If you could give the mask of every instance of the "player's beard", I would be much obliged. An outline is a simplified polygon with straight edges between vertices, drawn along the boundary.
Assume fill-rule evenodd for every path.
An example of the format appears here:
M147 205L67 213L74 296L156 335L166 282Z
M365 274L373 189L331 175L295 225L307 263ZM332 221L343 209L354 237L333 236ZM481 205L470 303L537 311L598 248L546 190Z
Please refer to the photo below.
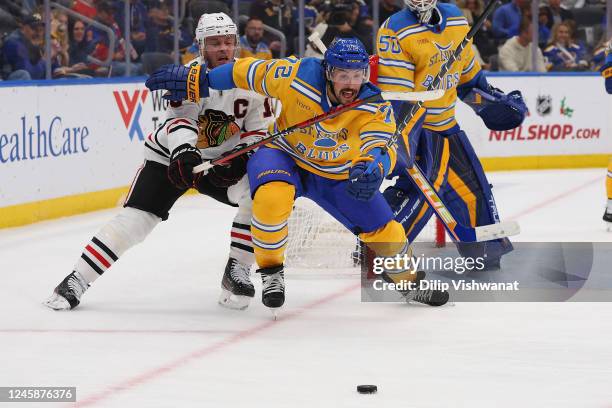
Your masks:
M334 88L334 95L340 104L347 104L354 101L357 98L360 88L353 88L349 86L345 86L337 91Z

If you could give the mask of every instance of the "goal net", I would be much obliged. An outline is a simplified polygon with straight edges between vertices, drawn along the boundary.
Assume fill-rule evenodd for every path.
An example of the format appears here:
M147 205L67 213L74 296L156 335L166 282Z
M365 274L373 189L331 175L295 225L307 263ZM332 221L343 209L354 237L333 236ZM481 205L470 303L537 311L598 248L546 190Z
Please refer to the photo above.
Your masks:
M288 223L289 237L285 257L285 265L289 268L335 269L357 268L360 262L361 246L356 236L312 201L302 197L297 200ZM432 246L440 247L445 245L446 240L444 227L434 215L417 238L418 242L430 242Z

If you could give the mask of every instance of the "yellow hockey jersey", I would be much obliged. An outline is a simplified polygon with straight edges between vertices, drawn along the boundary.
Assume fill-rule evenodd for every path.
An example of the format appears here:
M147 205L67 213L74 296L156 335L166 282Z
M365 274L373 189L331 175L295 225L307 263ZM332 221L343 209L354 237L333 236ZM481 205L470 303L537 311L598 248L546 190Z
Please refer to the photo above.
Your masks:
M439 3L437 6L441 16L440 24L432 26L420 23L414 14L407 9L402 10L394 14L386 20L378 31L377 40L377 52L379 56L378 85L383 91L421 91L426 90L440 70L441 66L446 62L469 30L469 24L458 7L445 3ZM473 79L481 69L470 42L440 83L440 87L447 90L444 96L438 100L425 102L427 113L423 127L440 133L457 125L455 118L455 105L457 97L456 87Z
M301 168L324 177L334 179L347 179L352 160L368 152L373 148L383 146L394 133L396 127L393 112L389 102L366 104L274 141L269 147L281 149L289 154ZM239 59L234 63L233 80L237 87L254 91L281 101L282 109L271 131L281 130L328 111L332 106L327 94L326 82L321 60L314 58L298 59L291 57L286 59L262 60L250 58ZM367 83L362 87L358 98L363 98L380 91L374 85ZM396 159L395 146L389 150L392 168Z

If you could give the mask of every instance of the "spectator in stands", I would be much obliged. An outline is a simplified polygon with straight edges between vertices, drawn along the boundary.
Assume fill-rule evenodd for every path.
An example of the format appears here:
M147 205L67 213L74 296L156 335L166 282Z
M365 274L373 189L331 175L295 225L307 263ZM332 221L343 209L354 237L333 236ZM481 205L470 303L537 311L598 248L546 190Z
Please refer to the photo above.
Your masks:
M381 0L379 4L379 26L383 24L389 17L402 9L397 3L396 0Z
M142 0L130 0L130 35L131 43L139 56L143 51L144 53L146 42L146 28L145 26L148 19L148 12L146 7ZM125 26L125 18L124 16L125 8L123 0L115 0L115 6L116 10L115 19L122 33L126 33Z
M350 22L356 19L354 8L352 4L337 3L329 10L324 13L327 20L320 23L315 27L315 31L318 32L323 43L328 47L334 38L339 37L356 37L361 39L361 35L350 25ZM322 58L322 54L316 50L309 44L306 46L306 56L312 56ZM364 42L364 44L371 54L372 44L371 37Z
M272 53L267 45L263 40L264 29L262 20L256 17L251 17L247 22L244 35L240 37L240 58L251 57L262 59L272 59Z
M77 20L73 23L69 24L70 29L69 40L69 58L72 73L83 75L92 76L96 73L88 66L88 56L91 51L91 45L85 40L85 26L84 22L80 20Z
M145 52L161 52L171 54L174 49L174 28L173 19L170 13L170 6L167 1L161 0L156 0L152 5L149 11L149 18L146 25L147 32L146 37L146 43ZM191 46L193 42L193 37L188 34L185 30L179 28L180 32L179 43L179 49L185 49ZM196 46L194 59L199 52Z
M96 0L75 0L72 6L72 10L89 18L94 19L97 13L96 4Z
M479 50L483 58L488 59L490 55L497 54L497 46L493 38L491 27L492 23L490 19L487 19L476 33L474 37L473 43ZM484 9L484 0L459 0L457 3L471 26L474 21L478 20Z
M539 10L538 19L539 25L538 42L540 47L543 48L547 45L550 39L550 30L548 24L549 19L548 14L542 6Z
M135 52L125 50L125 43L121 31L114 18L114 14L116 11L114 4L106 0L102 0L97 5L97 13L96 20L102 24L112 29L115 35L115 43L113 49L109 49L110 45L110 39L108 33L100 28L95 26L91 26L86 29L86 40L91 43L95 47L89 56L101 61L105 61L111 52L111 56L110 76L124 76L127 71L127 65L125 61L125 53L130 52L130 58L135 59ZM131 63L131 75L138 75L142 73L142 67L140 63ZM109 68L97 66L93 66L98 75L105 75L109 74Z
M529 71L545 72L546 68L544 63L544 59L540 48L532 43L532 25L529 19L525 18L521 21L518 35L510 39L500 48L499 57L500 71L524 72ZM536 57L535 66L533 66L532 55L532 50L534 46L536 49Z
M571 41L570 33L571 29L568 24L563 22L555 25L553 28L551 41L545 50L544 55L548 60L548 67L550 71L583 71L588 69L588 63L585 58L585 52L584 48Z
M522 18L525 17L525 13L530 6L530 0L513 0L509 3L505 4L497 9L493 14L492 29L495 38L505 40L518 35Z
M15 80L45 79L46 71L45 61L43 58L43 45L44 23L39 14L34 14L25 18L21 23L21 27L11 33L5 40L2 50L3 57L2 59L9 68L8 80ZM51 59L55 58L57 51L52 48L52 52ZM52 70L58 67L52 66Z
M254 0L251 6L249 14L250 17L258 17L264 24L268 26L284 32L289 28L292 20L292 8L288 1L282 0Z
M51 30L52 46L58 47L57 61L60 66L69 66L69 55L68 48L69 50L68 27L68 15L55 9L52 13L51 26Z
M539 9L544 11L547 15L547 28L551 29L557 24L567 20L573 20L573 14L571 11L561 7L561 0L548 0L548 6L544 6Z

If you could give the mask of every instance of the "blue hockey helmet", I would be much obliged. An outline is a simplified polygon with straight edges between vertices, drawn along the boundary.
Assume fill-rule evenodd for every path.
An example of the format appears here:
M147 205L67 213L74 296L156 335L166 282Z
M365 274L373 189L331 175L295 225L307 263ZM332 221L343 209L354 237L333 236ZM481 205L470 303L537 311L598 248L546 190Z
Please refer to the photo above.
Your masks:
M343 38L335 38L326 51L324 55L324 63L328 80L331 80L331 76L334 69L353 70L362 70L364 75L363 83L369 79L369 55L361 41L355 37L347 38Z

